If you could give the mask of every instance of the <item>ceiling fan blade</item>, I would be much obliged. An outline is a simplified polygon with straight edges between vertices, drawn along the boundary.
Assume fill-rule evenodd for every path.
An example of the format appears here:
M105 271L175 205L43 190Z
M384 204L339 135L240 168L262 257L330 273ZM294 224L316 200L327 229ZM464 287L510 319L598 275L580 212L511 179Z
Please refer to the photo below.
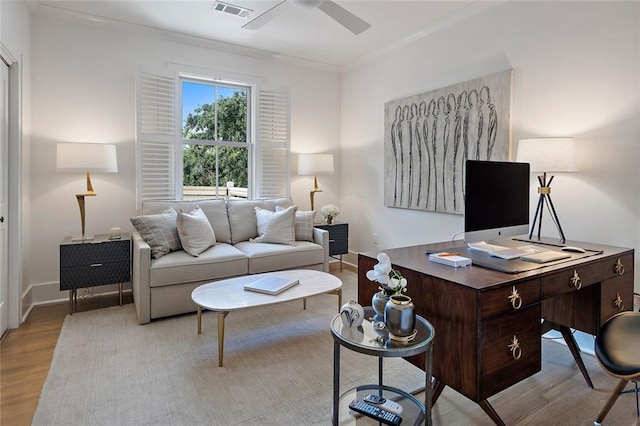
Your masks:
M346 28L356 35L361 33L372 26L371 25L357 16L330 0L325 0L317 7Z
M286 11L286 7L290 7L288 0L284 0L282 1L266 11L242 26L243 29L248 29L252 30L259 29L271 20L280 14Z

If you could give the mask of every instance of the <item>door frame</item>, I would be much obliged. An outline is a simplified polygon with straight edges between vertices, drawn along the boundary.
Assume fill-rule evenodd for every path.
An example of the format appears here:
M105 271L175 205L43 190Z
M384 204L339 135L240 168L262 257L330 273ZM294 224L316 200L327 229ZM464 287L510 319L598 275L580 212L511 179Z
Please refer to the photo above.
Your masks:
M9 115L8 178L9 191L8 196L8 247L12 248L8 252L8 293L7 297L8 317L8 329L14 329L20 325L22 309L21 297L23 254L22 186L22 172L23 168L22 147L22 69L21 64L0 39L0 59L8 65L9 71L8 93L9 97L8 108Z

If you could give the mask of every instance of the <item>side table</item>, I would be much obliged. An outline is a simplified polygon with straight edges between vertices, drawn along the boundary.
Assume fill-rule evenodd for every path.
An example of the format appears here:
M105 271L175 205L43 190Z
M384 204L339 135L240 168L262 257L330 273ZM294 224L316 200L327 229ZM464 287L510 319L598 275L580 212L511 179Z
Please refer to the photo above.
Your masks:
M77 302L77 289L117 283L120 297L120 306L123 302L122 288L123 282L130 282L131 256L131 242L130 235L125 233L118 239L110 239L108 235L96 235L93 240L77 241L68 236L60 244L59 248L60 260L60 291L69 290L70 314L74 313Z
M339 313L331 320L330 327L331 333L334 340L333 403L332 421L334 426L350 424L355 424L357 416L349 414L348 404L355 399L362 400L366 394L373 393L395 401L404 407L401 416L403 420L402 425L410 424L417 425L422 424L431 425L432 370L431 364L434 332L433 326L423 318L416 314L416 326L417 334L412 341L405 343L391 340L386 329L378 329L373 320L365 319L360 327L354 328L343 326ZM425 393L424 403L420 402L412 395L406 391L383 384L383 357L406 357L425 353ZM359 353L378 357L378 384L371 384L361 385L340 393L340 346L342 346ZM376 314L371 307L365 307L365 318L372 318ZM340 414L341 410L344 414L341 418Z
M331 224L313 225L317 228L327 230L329 233L329 255L334 258L339 255L340 266L340 270L342 273L342 255L348 253L348 242L349 230L348 223L335 223Z

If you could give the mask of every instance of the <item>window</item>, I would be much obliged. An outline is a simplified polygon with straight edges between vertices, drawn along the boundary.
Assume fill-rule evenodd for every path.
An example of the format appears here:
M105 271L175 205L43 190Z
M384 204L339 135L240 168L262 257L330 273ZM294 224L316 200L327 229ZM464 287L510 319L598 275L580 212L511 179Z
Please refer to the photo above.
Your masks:
M181 83L182 95L182 151L183 199L199 199L216 197L247 198L251 192L249 188L250 153L251 147L250 138L249 117L251 92L249 87L220 84L210 82L183 79Z
M140 72L136 82L136 152L137 202L139 209L143 201L225 197L242 198L248 197L257 198L290 196L289 174L290 168L289 143L290 139L289 98L287 89L261 87L252 92L258 85L227 84L214 79L206 80ZM182 103L177 102L178 92L182 92Z

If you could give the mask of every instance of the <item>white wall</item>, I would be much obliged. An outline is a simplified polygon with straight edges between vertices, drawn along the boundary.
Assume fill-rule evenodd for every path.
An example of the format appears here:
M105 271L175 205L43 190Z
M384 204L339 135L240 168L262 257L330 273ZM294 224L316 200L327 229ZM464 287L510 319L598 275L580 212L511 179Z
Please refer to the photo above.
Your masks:
M342 219L350 222L350 250L355 251L377 251L384 248L448 240L463 230L463 216L388 208L383 205L383 132L384 102L509 69L513 69L512 122L512 159L519 139L540 136L575 136L579 173L557 175L553 183L553 200L566 236L573 240L598 242L635 248L639 246L640 194L637 188L639 179L640 67L640 4L635 2L509 2L470 19L443 29L373 61L348 70L342 77L342 141L341 196ZM542 233L553 238L559 236L549 217L545 215ZM537 200L535 176L532 176L531 196L532 216ZM379 234L378 246L372 243L372 233Z
M34 239L30 274L36 301L68 297L65 293L58 293L58 244L66 236L80 234L79 211L74 194L85 190L84 177L56 173L55 158L56 143L64 141L109 142L117 144L119 168L118 174L92 175L93 186L98 195L87 200L87 233L106 233L112 225L131 230L129 218L137 214L135 199L135 113L134 81L138 67L186 66L243 74L262 78L265 84L289 86L292 100L292 152L334 152L339 166L339 76L336 72L318 70L262 58L258 55L246 56L169 40L161 34L150 34L122 26L114 27L105 24L59 15L39 14L33 17L33 116L32 195L33 213L31 217ZM308 209L308 192L312 186L312 178L293 176L292 199L303 208ZM338 175L323 180L324 191L322 202L339 203Z

